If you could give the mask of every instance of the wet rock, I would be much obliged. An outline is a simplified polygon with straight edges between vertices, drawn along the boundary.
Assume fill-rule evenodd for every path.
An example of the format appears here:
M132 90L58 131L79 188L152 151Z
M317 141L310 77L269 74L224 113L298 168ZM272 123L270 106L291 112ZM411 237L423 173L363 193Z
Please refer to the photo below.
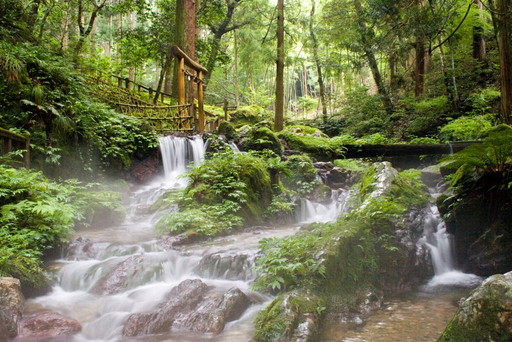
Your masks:
M78 237L70 242L66 247L63 252L66 259L73 260L83 260L92 259L96 257L98 253L98 250L93 242L88 238L82 237Z
M249 298L240 290L236 288L232 288L227 292L223 294L219 294L211 295L200 303L192 312L179 315L173 323L172 330L186 330L203 333L209 333L218 334L223 331L226 323L238 319L251 304Z
M349 170L335 166L330 162L317 162L313 164L317 170L318 175L326 185L332 188L342 188L346 189L352 186L360 179L362 172L358 171Z
M61 336L71 336L80 332L82 327L78 321L65 317L58 313L54 312L44 312L24 317L19 326L19 338L35 338L33 337L41 338L51 338Z
M199 279L184 281L172 289L166 297L166 300L159 305L156 310L149 312L137 313L130 315L123 329L123 336L141 336L151 334L157 334L168 333L172 331L187 331L216 334L220 333L228 322L238 319L251 304L251 299L243 292L235 287L224 293L210 292L208 286Z
M440 183L441 183L443 179L439 166L435 165L433 165L422 169L421 172L421 178L424 183L429 187L434 188Z
M138 183L144 183L148 181L161 171L162 166L157 149L148 154L142 158L132 160L132 166L129 173L131 179Z
M442 342L477 341L481 342L492 341L512 341L512 271L503 275L494 275L485 280L483 284L472 292L471 294L461 305L437 342Z
M100 295L112 295L121 292L127 288L129 278L142 271L143 265L143 256L139 255L133 255L117 265L108 273L96 282L91 291L92 293Z
M199 275L206 277L218 279L237 280L243 280L245 281L255 279L256 274L253 268L254 264L254 256L249 254L236 254L234 255L218 253L213 253L202 258L195 271Z
M17 329L19 321L21 320L24 303L24 297L21 291L21 284L19 280L14 278L5 277L0 279L0 326L3 323L8 336L13 337L17 335Z
M174 321L180 314L192 311L203 298L204 294L208 291L208 286L196 278L195 280L186 280L181 283L170 291L166 297L166 301L160 304L155 311L138 313L130 315L123 329L123 336L137 336L170 332Z

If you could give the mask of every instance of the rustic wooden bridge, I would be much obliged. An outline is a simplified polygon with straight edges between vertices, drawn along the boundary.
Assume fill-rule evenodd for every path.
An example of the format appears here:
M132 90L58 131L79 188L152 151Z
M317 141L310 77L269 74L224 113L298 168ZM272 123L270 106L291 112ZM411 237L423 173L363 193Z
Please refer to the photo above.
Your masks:
M183 132L188 134L205 132L206 127L216 127L210 124L218 119L206 117L204 109L204 94L203 87L204 77L208 70L185 54L178 46L172 46L171 52L176 58L178 63L177 86L177 104L169 105L165 102L171 103L172 99L170 94L163 93L151 88L134 82L128 79L113 75L108 76L114 78L114 82L100 78L95 80L98 85L96 94L117 111L125 114L143 119L155 131L160 134L175 132ZM147 101L134 94L132 90L147 94L149 100ZM160 99L160 103L155 104L150 101L154 98Z

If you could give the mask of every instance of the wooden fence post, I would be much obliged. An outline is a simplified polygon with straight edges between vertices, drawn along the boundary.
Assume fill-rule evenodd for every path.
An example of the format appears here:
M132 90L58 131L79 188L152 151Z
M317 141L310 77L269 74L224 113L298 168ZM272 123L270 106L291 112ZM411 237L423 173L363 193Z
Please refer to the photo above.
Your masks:
M199 133L203 133L205 128L204 105L204 101L203 84L203 73L202 71L198 71L198 82L197 86L198 100L198 131Z

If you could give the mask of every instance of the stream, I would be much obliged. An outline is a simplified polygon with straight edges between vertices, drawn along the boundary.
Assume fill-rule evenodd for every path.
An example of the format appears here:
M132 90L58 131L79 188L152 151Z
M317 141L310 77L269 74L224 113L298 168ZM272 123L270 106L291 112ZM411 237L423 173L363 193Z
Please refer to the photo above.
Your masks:
M188 181L180 175L186 172L188 163L198 164L204 159L204 144L201 138L176 138L166 137L160 139L165 175L133 191L130 196L125 223L102 229L89 228L78 233L80 237L62 257L49 265L54 275L54 284L51 293L26 301L25 314L47 311L55 311L80 322L83 330L71 339L47 339L43 341L104 342L116 341L223 342L241 342L250 341L254 332L253 321L256 315L273 298L252 292L250 284L256 277L253 267L260 240L267 237L285 237L298 232L301 223L332 221L348 209L346 203L351 191L336 190L329 204L322 204L303 200L296 224L277 227L259 227L177 249L170 249L154 232L154 225L165 212L148 214L143 210L156 201L166 190L183 188ZM432 220L427 223L423 242L431 249L436 276L422 288L406 296L391 299L384 304L384 309L374 314L363 324L329 324L320 342L353 341L435 341L456 309L457 300L468 293L470 287L478 285L480 278L455 271L450 251L451 245L436 208L432 206ZM235 287L256 299L241 316L227 323L219 335L188 332L130 338L122 336L123 326L131 314L155 309L170 289L187 279L201 279L212 291L223 292ZM125 285L120 291L102 287L105 277L123 263L127 265Z

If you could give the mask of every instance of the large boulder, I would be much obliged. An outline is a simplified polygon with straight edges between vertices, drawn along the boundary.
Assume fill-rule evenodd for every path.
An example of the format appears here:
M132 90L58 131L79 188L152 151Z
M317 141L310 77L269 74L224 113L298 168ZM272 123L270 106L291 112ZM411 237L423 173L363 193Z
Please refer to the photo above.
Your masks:
M173 323L172 329L177 331L184 330L192 331L202 333L207 333L218 334L223 331L226 323L238 319L245 311L249 307L251 303L249 299L242 291L237 288L232 288L223 294L219 293L211 295L206 298L192 311L180 314Z
M490 341L512 341L512 271L502 275L500 274L492 276L485 280L481 286L474 290L471 294L461 305L437 342L470 342L477 341L481 342Z
M13 337L17 335L17 329L19 321L21 320L24 303L24 297L21 291L21 284L19 280L14 278L4 277L6 278L0 278L0 327L4 326L9 337ZM0 342L2 338L2 333L0 333Z
M171 290L166 296L166 301L160 304L155 311L139 313L135 313L130 315L123 329L123 336L137 336L170 332L173 322L180 313L184 312L188 312L194 309L199 302L203 299L204 294L208 291L208 286L196 278L195 280L185 280Z
M54 312L42 312L24 317L19 326L19 338L50 338L75 335L80 332L82 327L79 322L73 319L65 317L58 313Z
M134 314L130 315L123 329L123 335L132 337L153 334L162 334L174 331L188 331L217 334L221 332L227 323L239 318L251 304L249 297L239 289L233 288L224 293L220 292L211 292L206 284L196 279L184 281L170 291L165 300L153 311Z

